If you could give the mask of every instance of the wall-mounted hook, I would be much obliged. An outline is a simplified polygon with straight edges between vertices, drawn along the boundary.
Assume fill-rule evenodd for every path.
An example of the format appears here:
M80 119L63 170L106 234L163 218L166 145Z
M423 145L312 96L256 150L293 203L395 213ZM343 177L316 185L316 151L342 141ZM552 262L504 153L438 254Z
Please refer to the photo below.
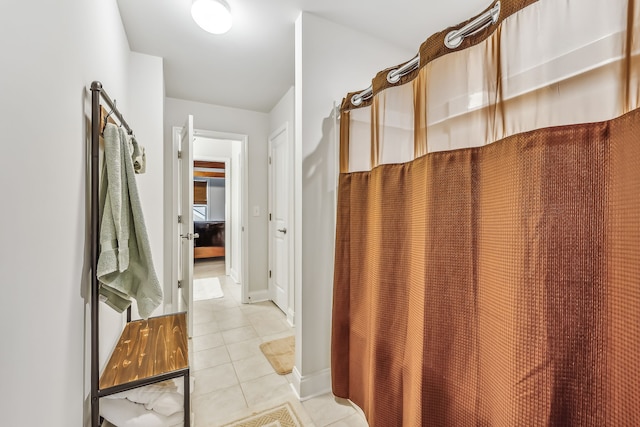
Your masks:
M103 133L104 131L105 127L106 129L106 124L108 123L108 119L113 112L115 111L117 105L117 101L115 98L113 101L113 105L111 109L104 118L104 122L102 130Z

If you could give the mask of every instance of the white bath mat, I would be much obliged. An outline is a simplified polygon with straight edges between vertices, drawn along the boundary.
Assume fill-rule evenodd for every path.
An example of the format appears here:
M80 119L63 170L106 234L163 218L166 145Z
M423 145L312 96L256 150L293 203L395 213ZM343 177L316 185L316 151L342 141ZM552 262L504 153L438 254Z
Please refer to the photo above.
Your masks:
M194 301L204 300L216 298L221 298L225 296L221 288L220 281L216 276L212 278L207 278L195 279L193 283Z

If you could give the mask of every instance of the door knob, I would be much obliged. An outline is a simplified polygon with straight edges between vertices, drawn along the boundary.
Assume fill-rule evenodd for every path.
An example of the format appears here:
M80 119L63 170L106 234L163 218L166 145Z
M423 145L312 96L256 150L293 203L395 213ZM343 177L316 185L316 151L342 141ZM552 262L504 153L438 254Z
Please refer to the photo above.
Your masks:
M284 234L288 233L287 232L287 229L285 228L281 228L283 229L277 229L277 231L282 232Z
M197 233L188 233L185 235L181 234L180 237L184 239L191 240L199 238L199 234Z

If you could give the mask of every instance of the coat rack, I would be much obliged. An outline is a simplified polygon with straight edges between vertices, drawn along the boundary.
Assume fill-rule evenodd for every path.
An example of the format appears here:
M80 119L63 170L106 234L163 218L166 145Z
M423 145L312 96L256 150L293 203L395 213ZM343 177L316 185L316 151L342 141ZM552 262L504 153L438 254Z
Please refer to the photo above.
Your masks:
M124 391L166 380L183 377L184 381L184 426L190 426L190 391L187 336L186 331L186 313L179 313L131 321L131 308L127 309L127 323L107 364L104 373L100 377L99 366L99 293L100 284L96 276L99 248L99 143L103 120L100 100L102 99L111 111L103 121L114 115L129 134L134 133L98 80L91 83L92 101L92 124L90 157L91 183L90 187L91 195L90 207L91 219L91 353L91 427L99 427L102 421L100 415L100 398Z

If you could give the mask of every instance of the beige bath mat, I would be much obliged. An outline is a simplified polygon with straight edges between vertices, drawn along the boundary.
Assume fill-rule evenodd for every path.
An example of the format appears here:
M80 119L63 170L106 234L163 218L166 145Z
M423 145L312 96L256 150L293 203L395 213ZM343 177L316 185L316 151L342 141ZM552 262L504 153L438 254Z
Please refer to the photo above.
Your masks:
M294 361L294 355L295 345L294 336L288 337L272 341L266 342L260 345L261 350L277 373L281 375L284 375L292 372Z
M222 427L259 427L263 426L284 427L303 427L302 423L299 419L290 403L287 402L276 407L254 414L250 416L233 422Z

